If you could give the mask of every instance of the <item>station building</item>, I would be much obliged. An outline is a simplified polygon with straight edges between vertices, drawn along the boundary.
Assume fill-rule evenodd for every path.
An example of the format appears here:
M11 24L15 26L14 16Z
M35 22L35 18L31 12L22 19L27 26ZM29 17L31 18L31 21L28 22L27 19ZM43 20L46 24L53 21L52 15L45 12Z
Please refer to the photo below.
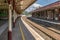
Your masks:
M4 19L7 18L8 14L8 4L7 0L0 0L0 19Z
M32 13L32 17L38 18L41 19L54 20L60 20L60 1L59 1L52 3L43 7L41 7L31 12Z

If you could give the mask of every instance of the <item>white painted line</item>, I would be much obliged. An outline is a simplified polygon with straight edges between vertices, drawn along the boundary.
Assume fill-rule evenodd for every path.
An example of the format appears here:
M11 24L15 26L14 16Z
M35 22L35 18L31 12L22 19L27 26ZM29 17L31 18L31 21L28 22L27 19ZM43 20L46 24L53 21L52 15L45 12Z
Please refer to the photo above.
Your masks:
M56 22L49 21L40 19L34 18L33 19L42 21L54 24L56 24L60 25L60 23Z
M33 29L21 18L22 21L28 30L29 30L36 40L46 40L43 38Z

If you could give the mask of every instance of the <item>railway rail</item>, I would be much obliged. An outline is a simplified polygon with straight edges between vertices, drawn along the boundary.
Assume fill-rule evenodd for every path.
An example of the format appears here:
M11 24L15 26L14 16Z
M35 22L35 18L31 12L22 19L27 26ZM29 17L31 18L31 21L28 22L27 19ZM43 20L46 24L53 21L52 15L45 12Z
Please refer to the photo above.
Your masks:
M60 34L60 25L58 24L51 23L38 20L33 20L35 19L27 18L30 20L46 28L59 34Z
M27 23L27 24L31 25L35 28L42 32L46 35L53 40L60 40L60 34L58 32L54 31L52 31L52 30L45 27L34 22L29 20L30 19L26 19L24 18ZM46 38L46 40L47 40L47 39Z

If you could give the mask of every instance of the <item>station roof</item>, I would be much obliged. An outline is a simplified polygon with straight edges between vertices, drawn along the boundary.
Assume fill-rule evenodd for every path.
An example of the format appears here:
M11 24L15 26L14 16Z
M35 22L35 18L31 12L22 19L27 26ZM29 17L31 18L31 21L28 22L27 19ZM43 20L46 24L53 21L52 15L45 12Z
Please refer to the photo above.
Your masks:
M18 10L20 11L18 12L23 11L28 8L31 4L32 4L37 0L23 0L19 2L18 3L17 7L18 5L17 10L20 8L22 10ZM21 5L20 2L21 2L23 1L23 3Z
M8 3L0 3L0 9L8 9Z
M25 10L27 8L37 0L24 0L22 6L22 10Z
M37 0L34 0L15 0L16 4L15 2L16 10L16 11L20 13L20 12L25 10L26 9L32 4ZM1 4L0 2L0 9L8 9L8 3L4 3L3 0ZM21 3L23 1L22 5Z
M40 7L39 9L32 11L34 12L38 11L42 11L52 9L60 8L60 1L59 1L52 3L43 7Z

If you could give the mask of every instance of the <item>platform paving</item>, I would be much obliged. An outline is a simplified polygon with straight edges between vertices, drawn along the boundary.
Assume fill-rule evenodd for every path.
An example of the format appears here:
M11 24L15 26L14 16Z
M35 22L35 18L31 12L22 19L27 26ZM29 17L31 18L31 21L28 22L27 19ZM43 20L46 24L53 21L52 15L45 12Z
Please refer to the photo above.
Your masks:
M21 20L21 18L18 18L16 22L15 28L13 28L13 30L12 30L12 40L35 40L35 39L25 26ZM22 30L22 32L21 31ZM22 34L23 33L23 34Z

